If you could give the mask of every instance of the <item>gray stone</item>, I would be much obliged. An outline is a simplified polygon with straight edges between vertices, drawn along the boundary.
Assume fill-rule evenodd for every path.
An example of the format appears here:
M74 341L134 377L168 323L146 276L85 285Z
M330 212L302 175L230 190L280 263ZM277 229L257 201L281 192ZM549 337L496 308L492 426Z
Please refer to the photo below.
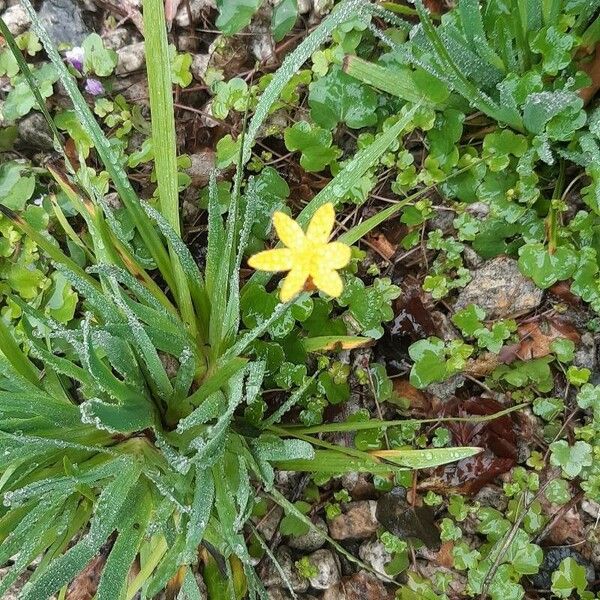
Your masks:
M465 245L463 251L463 256L465 264L468 268L472 270L481 268L485 262L474 249L469 246Z
M314 589L323 590L328 589L340 581L340 567L338 559L330 550L324 549L319 549L308 556L310 562L317 570L317 574L310 578L310 584Z
M344 505L344 512L330 521L329 525L329 529L331 537L336 540L353 539L364 539L369 537L377 531L379 524L375 516L377 504L375 501L370 500L366 501L361 501L351 502Z
M184 33L178 36L177 44L177 48L179 52L186 52L193 53L197 49L198 45L198 41L197 36L193 35L188 35Z
M256 527L261 536L266 540L271 540L277 531L281 520L283 516L283 509L278 505L274 505L268 508L266 515L256 521Z
M465 382L465 377L461 374L456 374L445 381L428 385L426 389L428 393L445 402L451 400L455 395L456 390L462 387Z
M188 0L193 22L197 22L203 12L207 12L213 9L216 9L216 5L214 0ZM180 27L184 28L190 26L190 22L188 10L185 2L181 2L175 18L175 23Z
M76 46L80 45L86 36L89 35L90 31L83 18L83 12L79 3L74 0L44 0L39 11L39 16L42 24L46 29L50 37L56 44L67 43Z
M215 153L212 149L207 149L200 152L190 155L191 165L186 169L186 173L190 176L192 187L201 188L208 184L211 172L215 169L216 160Z
M371 540L363 543L359 549L359 555L363 562L370 566L378 573L387 576L385 569L385 565L391 561L392 557L390 553L385 548L380 540Z
M117 51L118 61L116 72L118 75L122 75L134 72L142 69L145 63L145 49L144 42L140 42L122 47Z
M18 133L22 143L35 148L43 150L53 150L53 136L43 116L37 112L32 112L18 123Z
M314 13L317 17L322 17L332 9L333 5L333 0L314 0L314 5L313 9Z
M460 292L454 308L460 310L470 304L475 304L482 308L486 311L486 318L490 320L521 315L525 314L538 307L542 300L543 292L535 286L532 280L522 275L515 260L505 256L500 256L488 262L481 268L473 272L471 282Z
M275 558L278 564L279 570L272 561L269 561L263 580L263 584L267 587L276 587L283 588L287 585L285 581L287 580L295 592L303 592L307 590L309 586L309 581L298 573L289 549L285 546L280 546L275 553Z
M389 597L386 589L382 583L374 576L364 571L361 571L343 579L336 585L331 587L323 593L322 600L387 600Z
M293 596L289 592L288 590L282 588L274 587L270 587L266 589L267 595L268 600L293 600Z
M581 505L582 510L593 518L596 519L600 518L600 504L592 500L584 499Z
M255 26L251 25L250 29L254 34L251 40L250 45L254 57L262 64L274 64L277 59L275 51L274 41L269 28L265 28L264 26Z
M573 364L578 367L582 368L586 368L593 372L596 371L597 360L596 355L596 346L594 336L589 332L584 332L581 337L580 343L577 346L576 353L575 351Z
M325 536L327 533L327 524L321 517L317 517L313 522L315 528L311 528L307 533L296 537L290 537L287 543L292 549L308 552L312 552L322 547L326 540Z
M298 0L298 12L302 15L307 14L311 11L313 4L312 0Z
M15 36L20 34L27 30L31 22L23 6L19 4L14 5L9 7L1 16L10 32Z
M191 72L193 76L196 80L200 82L204 82L204 78L206 74L209 64L210 60L210 56L207 54L195 54L192 61L191 68Z
M130 31L125 27L118 27L109 31L103 35L103 41L105 46L116 51L135 42Z

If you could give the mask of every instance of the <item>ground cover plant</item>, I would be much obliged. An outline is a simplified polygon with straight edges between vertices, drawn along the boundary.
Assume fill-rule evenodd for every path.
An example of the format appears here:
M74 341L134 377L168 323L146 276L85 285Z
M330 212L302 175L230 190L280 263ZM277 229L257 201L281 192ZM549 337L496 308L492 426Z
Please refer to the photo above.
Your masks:
M25 598L346 598L598 598L596 568L600 568L598 438L600 395L596 346L600 311L598 124L600 2L571 0L505 0L397 3L230 0L61 3L10 1L1 18L0 205L0 447L0 593Z

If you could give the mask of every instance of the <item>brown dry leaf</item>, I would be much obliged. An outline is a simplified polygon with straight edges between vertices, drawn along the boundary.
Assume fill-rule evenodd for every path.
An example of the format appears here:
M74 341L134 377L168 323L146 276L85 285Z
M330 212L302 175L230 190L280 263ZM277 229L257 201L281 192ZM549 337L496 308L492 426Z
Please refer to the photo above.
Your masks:
M490 421L476 423L470 422L454 422L447 425L452 433L454 444L458 446L478 446L486 449L483 453L437 469L434 475L419 484L419 489L443 492L453 491L469 495L477 493L481 488L499 475L508 471L515 465L517 459L515 424L510 415L506 415ZM487 398L472 398L465 401L456 400L445 407L445 416L455 416L462 417L491 415L505 408L495 400Z
M111 540L103 546L100 552L73 581L68 589L66 597L70 600L92 600L96 593L102 572L109 554L112 547L113 541Z
M367 237L367 241L372 247L376 251L384 258L389 261L396 253L397 249L397 245L391 243L383 233L379 232L375 232Z
M557 283L550 287L548 291L559 299L568 304L572 306L580 306L582 303L581 299L574 294L570 290L570 283L565 281L557 282Z
M476 378L482 378L493 372L502 362L499 355L489 352L485 352L475 359L470 359L467 363L465 370L466 373Z
M441 566L451 569L454 565L454 559L453 555L454 543L450 541L443 542L438 552L431 558Z
M418 411L418 412L428 414L432 404L424 393L413 386L408 380L400 379L394 379L393 382L394 391L399 397L407 399L410 403L410 409Z
M592 81L592 83L588 86L579 90L580 97L584 100L584 104L587 105L592 99L600 88L600 44L597 44L595 49L594 56L590 61L583 62L578 66L581 70L588 74Z
M391 336L406 336L414 341L432 335L438 334L438 328L432 317L430 308L426 304L426 300L421 287L419 283L415 281L409 281L407 285L402 285L402 295L394 302L394 310L396 315L390 328L390 332Z
M528 360L536 358L540 358L548 355L552 352L551 345L554 340L565 338L570 340L577 344L580 340L581 336L575 327L570 323L556 317L521 324L518 328L518 332L521 339L517 357L522 360Z

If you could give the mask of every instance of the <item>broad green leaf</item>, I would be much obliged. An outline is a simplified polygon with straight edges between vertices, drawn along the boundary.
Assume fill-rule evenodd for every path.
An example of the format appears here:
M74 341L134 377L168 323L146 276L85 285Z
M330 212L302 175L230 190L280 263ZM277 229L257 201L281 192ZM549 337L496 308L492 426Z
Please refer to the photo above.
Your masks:
M101 37L96 33L92 33L86 37L82 44L84 52L84 71L87 73L93 73L101 77L106 77L111 75L117 64L117 54L114 50L106 48Z
M217 0L217 6L219 13L216 21L216 25L225 35L233 35L249 24L253 16L262 3L262 0Z
M289 33L294 26L298 17L298 9L297 0L279 0L279 2L274 6L271 24L271 28L275 42L281 41L287 33Z
M345 123L348 127L356 129L376 124L377 120L375 109L377 108L377 96L371 89L345 73L338 67L334 67L322 78L311 84L308 100L313 120L319 125L327 129L332 129L340 123Z
M575 251L570 248L564 246L558 247L552 255L542 243L533 243L524 245L519 251L519 268L523 274L533 279L537 286L545 289L551 286L558 281L566 280L572 275L577 265L577 255Z
M305 121L299 121L291 127L286 129L284 133L284 138L287 149L291 151L296 151L301 151L300 164L307 172L317 172L322 170L341 155L341 151L335 146L332 147L332 136L330 131L317 126L312 125Z

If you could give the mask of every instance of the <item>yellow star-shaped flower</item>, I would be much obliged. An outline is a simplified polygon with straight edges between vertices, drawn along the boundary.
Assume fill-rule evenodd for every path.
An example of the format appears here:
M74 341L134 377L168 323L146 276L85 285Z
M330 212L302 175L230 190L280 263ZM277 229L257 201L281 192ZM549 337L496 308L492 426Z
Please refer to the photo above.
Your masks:
M317 209L304 234L299 224L282 212L274 212L273 217L273 224L280 239L286 247L264 251L254 255L249 259L248 264L255 269L273 272L289 271L280 290L280 297L283 302L289 301L304 289L306 282L310 279L316 288L333 297L339 296L343 289L343 282L336 270L344 267L349 263L351 256L350 247L342 242L329 242L335 220L334 204L328 203Z

